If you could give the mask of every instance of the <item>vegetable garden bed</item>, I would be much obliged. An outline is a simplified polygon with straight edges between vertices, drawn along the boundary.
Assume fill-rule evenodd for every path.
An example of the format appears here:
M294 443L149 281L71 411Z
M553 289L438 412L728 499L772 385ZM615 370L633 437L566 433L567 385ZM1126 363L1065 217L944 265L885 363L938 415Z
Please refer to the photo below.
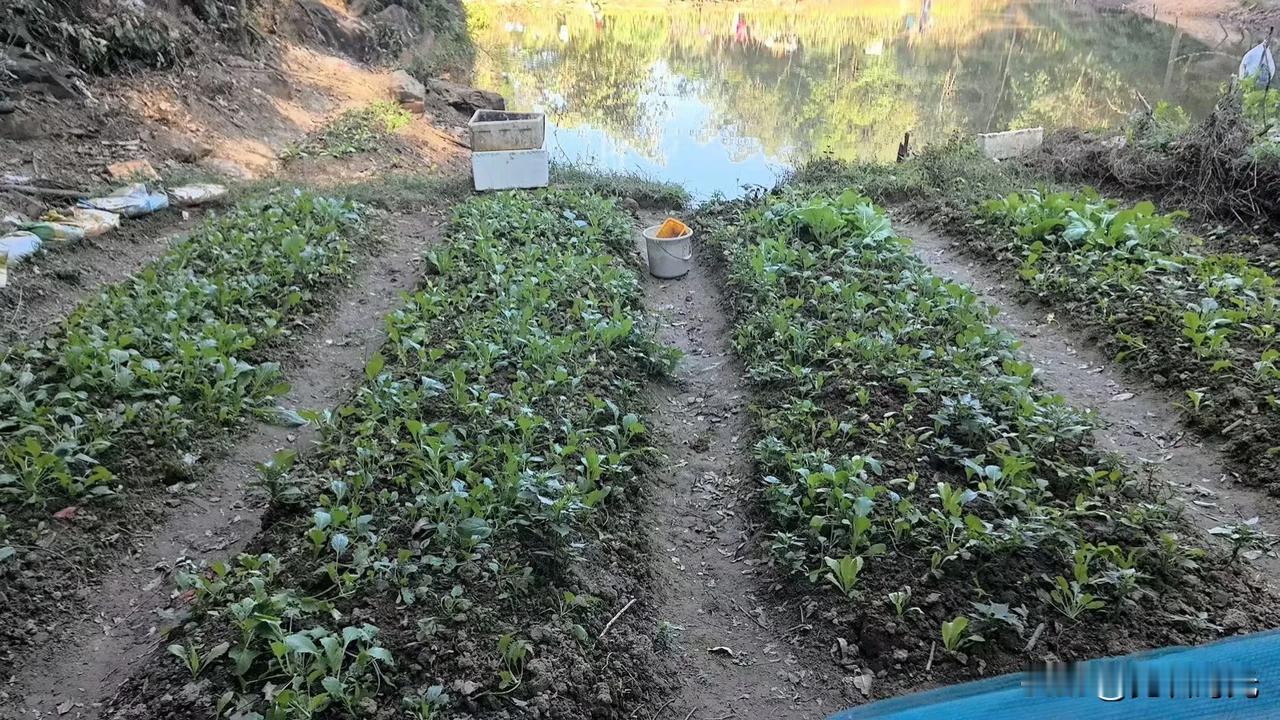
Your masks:
M19 631L54 618L54 610L76 591L86 592L85 576L91 575L151 507L145 499L170 484L199 476L197 445L250 415L272 414L272 400L286 391L277 364L265 361L264 348L292 332L291 323L309 311L317 295L351 272L351 246L364 232L356 207L305 193L247 201L203 226L129 280L107 287L77 308L53 334L11 348L0 365L0 531L0 590L5 662L26 641Z
M738 321L736 344L757 388L757 463L774 564L801 580L793 587L819 603L815 616L836 657L877 697L929 683L1021 668L1026 658L1080 659L1134 649L1210 640L1225 631L1271 627L1278 621L1270 595L1241 566L1242 558L1206 549L1142 476L1094 448L1095 420L1037 386L1014 337L992 325L992 313L968 289L932 275L870 201L849 191L835 198L790 190L763 199L705 207L699 220L722 255Z
M622 615L646 575L643 535L634 518L642 468L653 452L635 405L640 380L671 368L675 353L658 345L644 329L638 277L623 259L633 254L630 221L608 200L572 192L485 195L458 206L443 245L429 252L426 285L387 319L389 341L366 367L365 380L349 403L321 416L322 442L302 463L284 454L261 468L272 495L275 521L247 554L182 578L177 603L190 614L170 635L168 652L128 684L112 711L118 717L380 717L503 716L571 718L620 715L653 680L652 633L657 624L638 610Z
M1026 286L1090 328L1118 360L1162 386L1174 389L1189 423L1222 436L1243 478L1280 490L1280 399L1280 376L1276 329L1280 316L1280 292L1272 275L1240 255L1205 252L1199 240L1175 229L1176 214L1160 215L1148 201L1128 208L1088 191L1073 194L1028 191L985 203L970 239L1003 261L1018 264L1018 274Z

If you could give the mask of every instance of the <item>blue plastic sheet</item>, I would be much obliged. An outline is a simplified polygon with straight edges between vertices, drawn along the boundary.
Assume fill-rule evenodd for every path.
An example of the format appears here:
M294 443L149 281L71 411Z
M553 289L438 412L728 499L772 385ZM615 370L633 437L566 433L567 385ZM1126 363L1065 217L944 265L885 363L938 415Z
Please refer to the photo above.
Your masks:
M1117 658L1100 659L1076 664L1073 682L1061 683L1063 666L1056 666L1052 676L1039 672L1021 672L873 703L832 715L831 720L1015 720L1114 720L1136 718L1158 718L1162 720L1280 718L1280 630L1227 639L1203 646L1169 648ZM1046 685L1046 677L1056 681ZM1148 697L1154 687L1156 697Z

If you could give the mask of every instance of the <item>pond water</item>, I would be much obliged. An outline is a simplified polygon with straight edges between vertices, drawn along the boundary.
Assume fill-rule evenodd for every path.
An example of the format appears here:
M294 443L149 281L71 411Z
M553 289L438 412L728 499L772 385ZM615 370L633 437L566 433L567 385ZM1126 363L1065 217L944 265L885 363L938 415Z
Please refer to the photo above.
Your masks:
M896 0L694 3L642 0L562 3L473 0L466 5L477 49L476 84L504 93L512 109L545 111L548 118L547 146L554 160L681 182L698 197L738 194L744 185L769 185L797 163L822 152L848 159L892 161L906 132L915 148L957 132L971 133L1030 127L1113 127L1138 105L1137 92L1153 106L1162 101L1182 106L1193 118L1205 117L1249 42L1234 31L1216 39L1133 15L1060 0Z

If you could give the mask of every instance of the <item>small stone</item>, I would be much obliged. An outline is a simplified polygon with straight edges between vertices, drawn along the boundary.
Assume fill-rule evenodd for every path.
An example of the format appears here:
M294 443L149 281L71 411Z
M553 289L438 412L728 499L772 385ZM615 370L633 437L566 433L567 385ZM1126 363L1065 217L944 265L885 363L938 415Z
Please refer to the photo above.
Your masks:
M1249 624L1249 620L1246 614L1241 610L1237 608L1232 608L1224 613L1221 620L1221 625L1226 632L1236 632L1247 628Z
M421 103L425 100L426 88L421 82L404 70L397 70L390 76L390 88L392 96L398 101L402 103L414 102Z
M909 651L903 648L898 648L893 651L893 659L900 661L904 661L908 659L909 655Z
M136 159L111 164L107 166L107 173L113 180L159 180L160 176L146 159Z
M1230 394L1231 399L1241 406L1256 406L1257 401L1252 391L1242 385L1236 385L1231 389Z

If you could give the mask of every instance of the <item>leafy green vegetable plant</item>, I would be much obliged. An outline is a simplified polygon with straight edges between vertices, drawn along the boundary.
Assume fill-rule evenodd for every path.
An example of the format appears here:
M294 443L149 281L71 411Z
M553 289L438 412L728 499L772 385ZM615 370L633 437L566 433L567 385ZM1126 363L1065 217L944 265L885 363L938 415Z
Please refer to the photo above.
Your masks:
M1280 290L1271 272L1240 255L1205 253L1198 239L1180 231L1176 225L1183 213L1159 214L1149 201L1127 207L1086 190L1077 193L1036 191L1018 192L983 204L978 211L982 224L1004 230L993 234L983 227L983 237L992 237L992 251L1018 265L1021 277L1030 289L1070 311L1101 333L1118 358L1141 373L1171 382L1187 400L1180 403L1192 423L1212 431L1229 433L1228 446L1241 461L1241 473L1258 482L1280 482L1279 447L1272 440L1280 429L1280 413L1259 410L1280 394L1280 377L1273 362L1280 357L1275 334L1280 322Z
M1238 523L1211 528L1208 532L1227 541L1231 549L1230 562L1236 563L1243 553L1250 552L1262 553L1270 550L1276 544L1276 537L1259 528L1259 517L1253 517Z
M292 320L307 310L316 293L350 273L352 244L364 232L359 208L304 192L249 200L206 223L130 279L107 287L75 309L57 330L38 341L11 348L0 363L0 502L22 510L13 514L15 525L41 520L44 507L58 502L94 503L129 490L119 471L130 463L156 458L179 457L196 441L249 416L271 414L272 400L288 391L276 364L257 359L261 348L291 333Z
M830 197L792 187L755 199L710 205L699 218L711 246L723 255L736 320L734 342L752 381L760 388L754 455L772 538L769 546L781 567L833 586L851 600L870 589L885 593L895 618L909 614L911 597L906 581L951 587L979 576L989 599L945 606L947 612L977 612L984 625L1008 627L1017 633L1059 614L1084 623L1096 610L1100 624L1123 612L1150 611L1151 598L1178 592L1183 573L1201 573L1202 550L1179 539L1177 514L1146 499L1143 478L1093 444L1096 418L1038 386L1034 367L1019 353L1017 340L993 322L993 312L967 288L934 276L870 201L851 191ZM1181 242L1171 217L1155 214L1152 207L1114 208L1093 197L1061 196L1044 205L1019 197L1015 204L1028 247L1030 276L1050 252L1135 252L1141 245L1173 252ZM977 641L964 614L945 624L944 645L952 650ZM1057 577L1052 588L1037 593L1024 578L1055 574L1068 557L1073 580Z
M949 621L943 622L941 626L941 635L943 646L947 651L956 652L971 644L983 642L984 638L980 635L969 632L970 619L961 614Z

